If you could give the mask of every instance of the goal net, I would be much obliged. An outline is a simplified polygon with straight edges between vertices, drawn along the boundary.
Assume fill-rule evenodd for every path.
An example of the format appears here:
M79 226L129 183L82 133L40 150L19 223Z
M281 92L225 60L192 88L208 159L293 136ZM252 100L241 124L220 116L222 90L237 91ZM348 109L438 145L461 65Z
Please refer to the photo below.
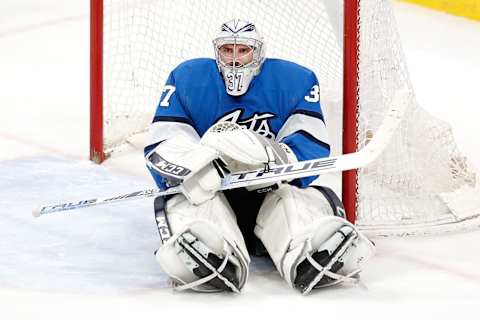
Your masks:
M375 134L396 91L405 86L412 88L392 10L390 0L369 1L291 0L266 1L262 0L110 0L98 1L92 0L92 101L95 106L92 110L92 158L98 162L117 150L134 135L145 131L152 119L168 74L177 65L187 59L202 57L214 57L212 41L221 23L236 17L254 22L264 35L268 57L283 58L303 65L315 71L321 86L321 101L332 145L332 155L364 147ZM448 124L432 117L412 100L400 126L386 150L374 163L343 180L343 197L351 220L369 233L380 234L414 234L468 228L479 224L480 208L478 175L467 159L458 151Z

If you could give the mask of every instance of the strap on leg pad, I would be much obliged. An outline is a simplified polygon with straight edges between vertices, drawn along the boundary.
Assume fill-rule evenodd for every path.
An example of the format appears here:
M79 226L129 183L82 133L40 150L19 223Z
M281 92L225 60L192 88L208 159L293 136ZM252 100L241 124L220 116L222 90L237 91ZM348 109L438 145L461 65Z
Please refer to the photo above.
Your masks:
M359 271L348 275L340 275L335 273L343 267L342 257L352 243L358 236L357 232L351 227L346 225L342 227L326 241L322 245L317 251L312 254L308 253L306 258L296 267L297 275L294 281L294 286L304 295L308 294L313 289L334 285L346 281L351 281ZM307 244L311 247L311 243Z
M191 233L187 231L178 237L175 246L179 255L182 259L187 267L200 279L194 282L178 287L179 290L190 289L195 289L202 284L207 284L214 288L203 291L230 291L239 293L239 282L234 264L229 259L228 253L224 259L215 253L196 237Z

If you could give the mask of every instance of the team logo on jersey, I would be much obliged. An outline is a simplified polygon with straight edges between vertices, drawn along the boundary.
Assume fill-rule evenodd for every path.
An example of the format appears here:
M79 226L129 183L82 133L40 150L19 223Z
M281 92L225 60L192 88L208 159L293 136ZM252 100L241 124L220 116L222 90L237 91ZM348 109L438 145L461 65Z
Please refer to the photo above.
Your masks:
M241 119L243 114L244 110L238 109L234 111L221 117L217 122L232 122L236 123L242 127L255 132L267 138L275 139L275 135L270 128L269 122L267 121L277 116L272 113L255 113L250 117L246 119Z

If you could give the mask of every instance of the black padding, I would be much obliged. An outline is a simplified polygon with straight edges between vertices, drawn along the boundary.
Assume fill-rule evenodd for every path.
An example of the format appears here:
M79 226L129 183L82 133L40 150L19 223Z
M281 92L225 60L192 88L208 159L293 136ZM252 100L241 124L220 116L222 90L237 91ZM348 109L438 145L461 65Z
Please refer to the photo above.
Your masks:
M155 198L154 203L155 222L161 239L162 243L164 243L172 236L172 232L169 223L165 207L165 204L167 200L165 197L160 196Z
M342 218L346 219L345 209L343 203L333 190L327 187L323 186L312 185L309 187L312 187L316 189L321 192L329 203L334 213L334 215Z
M192 250L196 251L198 255L202 255L202 253L195 249L194 245L190 245L190 250L188 250L180 242L180 244L184 249L186 254L187 254L196 262L198 266L192 270L194 274L200 278L204 278L211 275L212 271L204 264L206 263L218 271L219 268L223 262L223 259L213 253L209 253L204 261L200 260L197 256L189 251ZM221 273L220 274L224 277L232 284L237 288L239 288L239 281L236 272L235 267L229 260ZM218 289L226 291L233 291L223 280L218 277L216 277L207 282L207 283Z
M260 240L255 236L254 231L257 215L267 193L258 193L254 191L249 192L244 188L240 188L236 189L226 190L223 192L236 216L238 225L245 240L248 252L256 256L266 256L267 254L266 250Z

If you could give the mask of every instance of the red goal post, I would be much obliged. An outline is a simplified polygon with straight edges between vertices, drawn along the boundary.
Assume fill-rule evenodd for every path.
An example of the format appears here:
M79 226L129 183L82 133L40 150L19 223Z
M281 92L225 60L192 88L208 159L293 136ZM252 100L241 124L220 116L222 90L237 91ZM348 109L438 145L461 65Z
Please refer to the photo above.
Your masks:
M343 153L351 153L357 151L357 124L358 90L358 46L359 40L358 36L359 16L359 3L356 1L344 1L344 37L343 60L344 71L343 82L343 141L342 146ZM344 204L347 218L350 222L354 222L356 215L356 202L357 180L356 170L349 170L342 173L342 200Z
M103 141L103 20L103 0L90 0L90 159L97 163L103 162L106 158Z

